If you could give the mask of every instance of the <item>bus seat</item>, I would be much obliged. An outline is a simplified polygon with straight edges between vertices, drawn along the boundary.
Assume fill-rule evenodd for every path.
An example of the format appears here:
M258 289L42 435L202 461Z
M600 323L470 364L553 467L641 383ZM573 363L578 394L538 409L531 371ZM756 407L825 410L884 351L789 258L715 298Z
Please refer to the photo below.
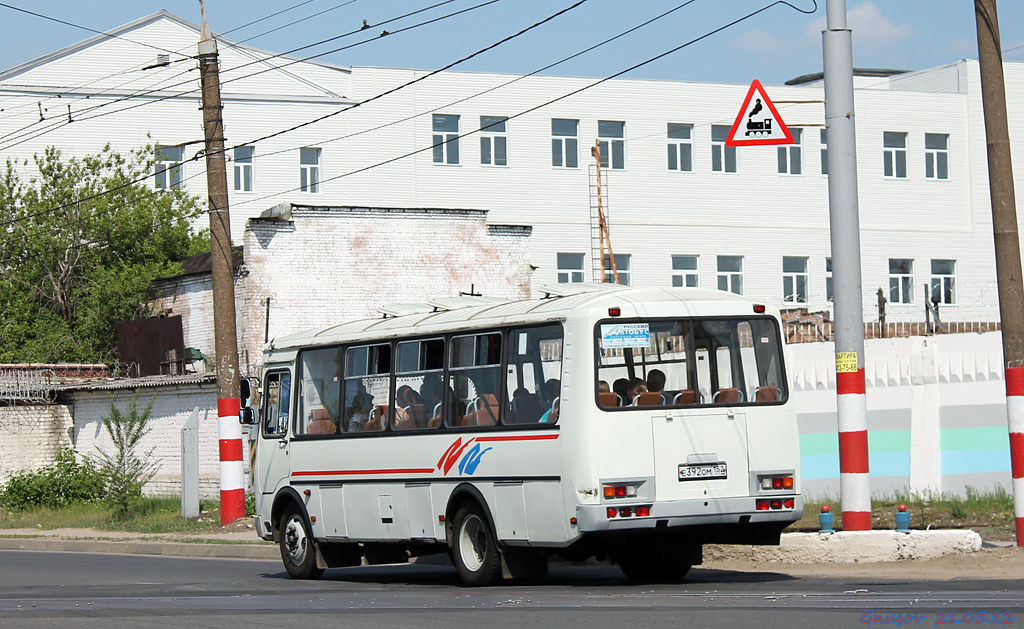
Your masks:
M386 418L388 409L388 405L376 405L371 411L369 420L367 422L364 429L366 431L382 431L386 426Z
M499 412L499 406L495 394L485 393L476 399L472 405L473 411L467 417L466 425L485 426L496 425Z
M435 428L441 425L441 415L442 403L438 402L434 407L432 415L430 419L427 423L427 427L431 428Z
M633 405L640 406L661 406L664 402L661 392L645 392L639 394L634 398Z
M678 405L695 404L697 401L696 393L691 390L682 390L673 396L673 404Z
M621 398L617 393L611 392L599 392L599 402L602 407L614 407L621 406Z
M329 419L317 419L312 421L307 428L306 434L332 434L336 432L337 428L337 424L333 421Z
M742 401L742 395L738 388L724 388L717 391L712 398L712 403L727 404L734 403L738 403Z
M778 401L778 386L774 385L758 387L755 390L755 401L761 402Z

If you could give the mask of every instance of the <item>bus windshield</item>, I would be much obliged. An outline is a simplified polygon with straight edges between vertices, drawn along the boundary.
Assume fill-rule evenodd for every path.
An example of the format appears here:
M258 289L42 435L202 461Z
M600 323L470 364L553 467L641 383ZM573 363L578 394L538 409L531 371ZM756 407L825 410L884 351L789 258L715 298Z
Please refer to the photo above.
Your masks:
M597 323L597 394L599 406L606 409L631 408L645 406L685 406L718 404L772 404L785 402L788 397L777 324L771 316L745 318L659 319L622 321L608 320Z

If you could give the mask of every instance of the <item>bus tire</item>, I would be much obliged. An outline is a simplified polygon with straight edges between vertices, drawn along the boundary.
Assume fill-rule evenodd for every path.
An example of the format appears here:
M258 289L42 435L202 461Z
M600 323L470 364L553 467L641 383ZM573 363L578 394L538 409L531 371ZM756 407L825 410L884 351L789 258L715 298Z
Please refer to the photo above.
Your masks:
M502 579L501 562L496 537L483 511L475 503L461 505L456 512L453 523L452 556L461 581L465 586L474 587L493 585Z
M323 574L324 570L316 565L316 553L315 544L304 516L295 506L291 506L285 510L280 523L280 550L283 563L289 575L296 579L317 579Z
M643 548L635 548L630 552L620 557L618 561L621 571L630 581L639 582L666 582L677 581L685 577L692 566L691 554L686 549L678 547L648 546Z

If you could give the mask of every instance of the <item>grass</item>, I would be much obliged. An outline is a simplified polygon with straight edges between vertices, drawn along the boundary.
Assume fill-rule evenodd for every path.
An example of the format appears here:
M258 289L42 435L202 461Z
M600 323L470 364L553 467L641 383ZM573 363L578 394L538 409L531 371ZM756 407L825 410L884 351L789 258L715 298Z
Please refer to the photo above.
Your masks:
M872 528L879 529L895 529L895 515L898 505L905 504L911 515L911 529L971 528L983 535L986 539L1014 540L1014 513L1013 496L1000 484L993 489L980 491L971 487L966 488L966 497L948 494L919 494L902 491L882 496L872 501ZM842 529L842 504L840 500L825 496L811 498L806 496L803 518L791 526L790 530L819 531L818 517L822 505L828 504L834 516L834 529Z
M218 503L203 503L200 510L202 516L197 520L181 518L180 498L176 497L147 497L137 504L127 518L119 519L114 517L112 508L103 503L78 504L56 509L43 507L17 512L0 511L0 530L31 528L48 529L71 528L93 528L103 530L158 534L162 533L189 532L201 533L214 531L220 528Z

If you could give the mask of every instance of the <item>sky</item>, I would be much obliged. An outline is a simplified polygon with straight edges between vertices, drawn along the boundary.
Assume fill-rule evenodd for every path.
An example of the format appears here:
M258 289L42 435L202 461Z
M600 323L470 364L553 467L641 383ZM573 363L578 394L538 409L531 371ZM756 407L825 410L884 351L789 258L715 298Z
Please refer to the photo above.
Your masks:
M628 77L746 84L755 79L770 85L822 70L821 31L825 25L825 0L799 0L788 0L792 5L812 13L802 13L784 3L761 0L588 0L533 30L452 68L456 70L531 73L678 7L674 11L648 25L581 56L544 71L548 74L601 77L613 75L690 42L679 50L627 73ZM364 65L433 69L442 67L489 46L572 5L580 0L491 0L451 0L443 5L385 24L381 23L445 0L207 0L207 15L212 29L230 39L273 52L284 52L357 30L366 20L370 28L294 54L307 57L350 45L346 50L320 56L321 60L345 66ZM978 56L973 0L847 0L848 20L853 33L855 67L918 70ZM192 0L7 0L0 4L0 69L10 68L94 35L94 31L108 30L162 9L196 23L200 21L199 2ZM1024 62L1024 1L997 0L1004 59ZM78 26L73 26L16 10L13 6ZM768 8L733 25L725 26L764 7Z

